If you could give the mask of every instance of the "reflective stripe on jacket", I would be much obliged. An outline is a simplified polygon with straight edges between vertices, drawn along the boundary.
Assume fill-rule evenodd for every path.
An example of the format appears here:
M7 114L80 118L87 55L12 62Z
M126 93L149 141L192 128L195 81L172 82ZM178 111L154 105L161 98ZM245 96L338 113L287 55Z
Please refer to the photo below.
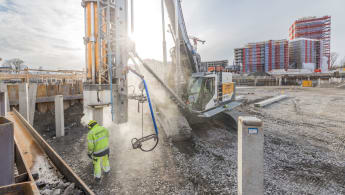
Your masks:
M93 153L93 155L98 156L102 156L106 154L109 154L109 131L105 128L97 124L88 132L87 138L88 142L88 153Z

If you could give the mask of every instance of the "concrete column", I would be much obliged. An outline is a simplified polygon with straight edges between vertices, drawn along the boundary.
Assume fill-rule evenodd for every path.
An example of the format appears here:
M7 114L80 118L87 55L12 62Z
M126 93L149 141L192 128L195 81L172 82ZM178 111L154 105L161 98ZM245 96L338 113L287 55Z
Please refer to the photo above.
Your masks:
M321 80L322 79L318 78L318 87L322 86L321 85Z
M264 194L264 182L263 165L264 161L263 157L264 141L263 124L261 120L254 117L250 117L248 116L244 117L240 116L238 120L238 195L257 195Z
M257 79L255 78L254 82L254 86L257 86Z
M35 109L36 104L37 88L37 84L33 83L29 84L28 96L29 106L29 120L28 120L31 125L33 125L34 121Z
M3 98L1 99L0 100L0 116L5 116L8 111L9 113L10 109L9 99L8 95L7 86L6 84L0 84L0 93L3 92L3 96L1 97L0 98ZM1 110L4 113L2 114L1 115Z
M14 183L14 138L13 123L5 118L4 117L0 117L0 152L1 156L0 161L0 186L9 185Z
M287 78L284 78L284 84L287 85Z
M279 78L279 86L282 86L282 78Z
M19 111L22 116L32 125L33 125L35 109L36 101L37 88L37 84L33 84L23 83L21 84L19 84Z
M7 107L6 109L5 98L5 93L0 91L0 116L5 116L6 112L6 111Z
M64 136L65 132L64 131L64 110L63 101L63 97L62 95L58 95L56 96L55 97L55 119L56 133L56 137L59 137Z
M103 107L94 107L92 111L93 113L93 120L98 121L96 122L100 125L103 125Z
M19 113L27 120L29 120L29 107L28 90L28 83L23 83L19 84Z

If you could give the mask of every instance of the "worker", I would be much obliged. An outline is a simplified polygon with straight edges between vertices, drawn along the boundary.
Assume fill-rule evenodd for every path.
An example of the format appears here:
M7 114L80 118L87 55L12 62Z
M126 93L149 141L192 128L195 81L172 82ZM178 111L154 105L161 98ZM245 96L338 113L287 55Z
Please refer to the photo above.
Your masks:
M87 136L88 144L88 154L89 158L93 160L94 170L94 177L96 181L100 181L101 179L101 167L103 167L103 170L106 174L110 172L109 157L109 131L105 128L104 127L99 125L96 121L92 120L88 123L88 125L89 131Z

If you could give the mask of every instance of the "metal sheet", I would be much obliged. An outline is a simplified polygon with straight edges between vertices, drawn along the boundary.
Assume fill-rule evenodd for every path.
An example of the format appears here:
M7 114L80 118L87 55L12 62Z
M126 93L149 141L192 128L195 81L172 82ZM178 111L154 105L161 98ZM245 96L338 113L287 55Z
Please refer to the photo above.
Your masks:
M38 133L14 108L14 112L11 112L9 116L14 120L20 129L19 128L17 132L16 138L20 138L22 137L22 141L17 143L21 144L26 143L32 146L23 147L28 150L30 149L32 150L27 152L30 156L25 157L28 162L30 169L33 167L34 163L39 163L39 161L32 161L42 155L50 157L48 158L60 172L65 176L68 181L73 182L81 189L87 194L93 195L94 194L88 187L74 172L57 153L53 149ZM20 137L20 133L24 133L27 135L21 136ZM31 160L30 157L31 156Z
M14 141L13 124L12 122L3 117L0 117L0 153L2 157L1 159L0 157L0 186L7 185L14 183Z

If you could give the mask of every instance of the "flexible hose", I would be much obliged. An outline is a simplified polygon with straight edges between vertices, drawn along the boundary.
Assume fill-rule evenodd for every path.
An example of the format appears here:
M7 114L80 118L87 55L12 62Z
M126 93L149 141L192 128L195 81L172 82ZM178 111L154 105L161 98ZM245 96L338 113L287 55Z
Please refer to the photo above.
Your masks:
M145 91L146 93L149 106L152 119L155 131L155 134L150 135L143 137L139 139L135 138L132 139L131 142L134 149L139 148L144 152L149 152L155 149L158 144L159 140L158 135L158 130L156 122L152 105L148 89L146 82L143 78L142 76L141 78L144 84ZM154 139L156 142L154 146L152 148L148 149L143 149L142 147L142 143L150 139ZM143 110L142 111L143 113Z
M145 80L143 79L142 78L144 85L148 101L151 115L155 130L155 132L158 138L158 129L157 127L155 118L151 102L150 97L148 90L148 88Z

